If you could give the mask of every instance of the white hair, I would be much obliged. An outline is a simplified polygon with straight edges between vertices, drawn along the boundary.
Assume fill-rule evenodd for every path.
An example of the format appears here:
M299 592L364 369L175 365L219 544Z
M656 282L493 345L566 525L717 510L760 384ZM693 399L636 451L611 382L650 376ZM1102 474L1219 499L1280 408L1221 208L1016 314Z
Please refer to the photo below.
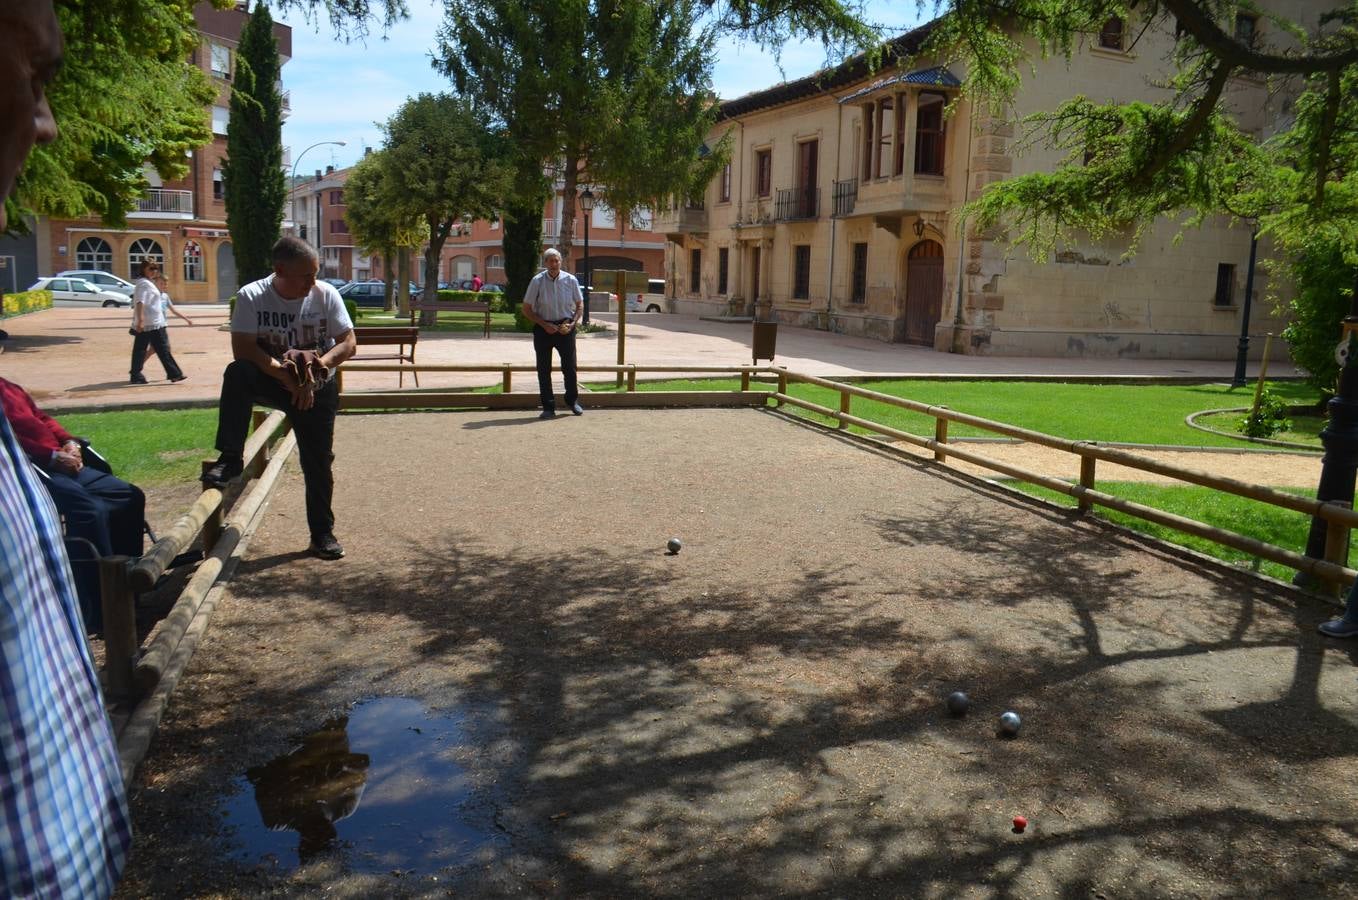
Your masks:
M543 258L544 260L549 257L555 257L559 260L562 258L562 254L555 248L549 248L543 252Z

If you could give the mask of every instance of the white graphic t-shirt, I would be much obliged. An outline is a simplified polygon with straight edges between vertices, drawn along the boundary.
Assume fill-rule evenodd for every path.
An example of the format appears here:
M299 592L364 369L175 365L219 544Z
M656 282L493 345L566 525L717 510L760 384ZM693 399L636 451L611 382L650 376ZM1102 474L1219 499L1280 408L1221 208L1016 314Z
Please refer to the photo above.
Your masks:
M336 338L353 329L352 322L336 289L328 283L318 281L304 298L293 300L284 299L273 289L273 275L242 287L239 291L231 322L231 332L255 335L257 344L271 357L279 360L288 349L305 349L325 353L335 344Z

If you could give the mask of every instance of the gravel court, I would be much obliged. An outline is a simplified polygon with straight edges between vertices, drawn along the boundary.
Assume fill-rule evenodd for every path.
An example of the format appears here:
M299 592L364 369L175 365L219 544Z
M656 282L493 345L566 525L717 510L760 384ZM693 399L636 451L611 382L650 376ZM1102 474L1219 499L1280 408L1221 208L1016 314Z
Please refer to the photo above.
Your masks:
M292 466L172 703L132 791L138 841L123 896L494 895L579 896L1356 896L1358 720L1353 647L1321 643L1313 627L1327 612L1263 582L1187 560L1139 539L1014 497L960 474L763 412L614 410L542 422L524 411L343 416L337 431L337 532L349 555L337 564L308 559L300 475ZM476 744L451 750L473 773L498 839L444 872L347 873L340 854L290 872L234 859L216 806L243 770L276 756L338 711L371 697L415 697L433 711L474 710ZM1025 718L1017 740L998 739L994 721L1008 707ZM972 713L951 720L942 700L954 688L971 693ZM677 557L662 551L670 535L686 542ZM1024 835L1009 828L1018 813L1032 821Z

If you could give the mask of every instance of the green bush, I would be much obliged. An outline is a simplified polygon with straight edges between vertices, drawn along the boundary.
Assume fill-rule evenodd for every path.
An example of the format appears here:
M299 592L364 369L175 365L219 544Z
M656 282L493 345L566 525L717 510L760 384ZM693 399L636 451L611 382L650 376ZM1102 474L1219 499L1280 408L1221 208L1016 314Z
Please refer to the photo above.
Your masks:
M2 295L0 302L0 314L6 317L39 310L51 308L53 304L53 296L51 292L46 290L34 290Z
M358 320L358 310L356 302L347 298L341 298L343 302L351 322L356 323Z
M516 330L520 332L531 332L533 328L533 323L523 314L522 304L515 307L514 313Z
M437 292L437 298L439 301L452 302L483 302L487 299L480 293L467 290L458 290L442 289Z
M506 295L502 292L484 292L480 295L482 299L489 298L490 311L494 313L503 313L510 312L511 308Z
M1323 400L1334 393L1339 369L1334 353L1342 335L1341 322L1349 310L1354 282L1354 267L1345 263L1343 251L1336 241L1317 238L1314 243L1295 255L1270 265L1271 272L1283 276L1277 281L1294 286L1295 295L1288 307L1291 320L1281 334L1288 342L1293 362L1307 374L1307 382L1321 393Z
M1284 400L1266 388L1261 394L1257 407L1240 425L1241 432L1252 438L1271 438L1280 431L1289 430L1292 424L1286 417L1288 407Z

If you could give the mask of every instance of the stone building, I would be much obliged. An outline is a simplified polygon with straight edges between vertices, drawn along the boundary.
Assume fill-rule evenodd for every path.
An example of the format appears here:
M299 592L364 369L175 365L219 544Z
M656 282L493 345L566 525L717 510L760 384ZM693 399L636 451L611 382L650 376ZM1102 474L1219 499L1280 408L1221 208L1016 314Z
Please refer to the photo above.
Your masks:
M1101 33L1078 47L1072 60L1035 58L1011 107L995 115L960 94L967 72L920 58L907 68L871 72L861 57L817 74L726 101L707 143L730 142L730 162L701 197L678 209L657 213L655 229L667 235L666 278L676 311L717 315L757 315L784 323L974 354L1222 358L1233 357L1241 331L1251 243L1251 227L1221 218L1181 231L1177 222L1159 221L1147 229L1136 254L1128 257L1126 238L1066 246L1050 260L1034 263L1023 249L968 228L958 210L994 181L1056 167L1058 154L1040 147L1021 154L1017 140L1022 119L1081 93L1096 101L1158 100L1174 36L1112 18ZM1261 81L1238 77L1227 95L1246 128L1265 135L1272 120L1287 113L1286 98L1269 95ZM1263 299L1263 272L1256 271L1249 331L1257 335L1283 327ZM898 55L915 58L930 30L928 24L891 42ZM1264 34L1272 23L1242 12L1235 27Z

